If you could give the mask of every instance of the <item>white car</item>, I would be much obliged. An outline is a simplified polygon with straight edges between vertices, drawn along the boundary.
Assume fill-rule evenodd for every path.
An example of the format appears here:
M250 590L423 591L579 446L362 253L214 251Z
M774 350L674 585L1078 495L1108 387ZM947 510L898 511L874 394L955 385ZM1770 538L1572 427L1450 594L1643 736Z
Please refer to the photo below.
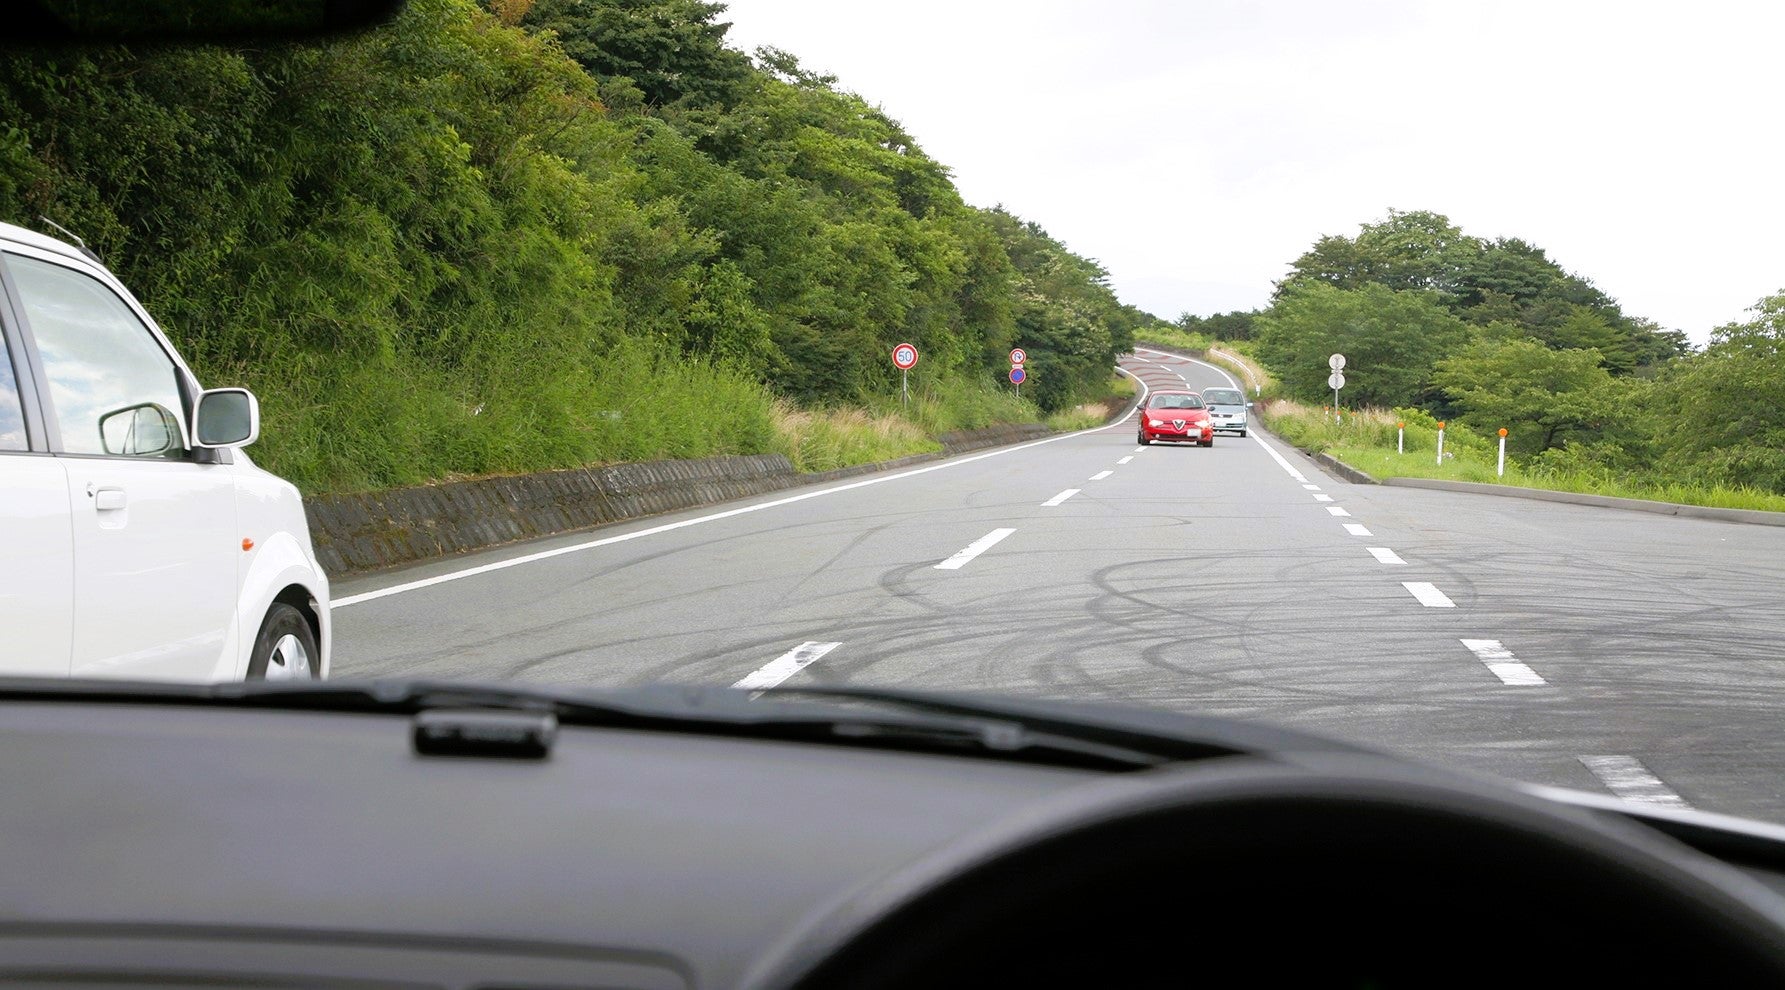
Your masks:
M325 677L330 663L329 582L315 558L299 493L293 485L256 467L241 450L258 436L258 403L246 389L203 390L159 328L121 283L83 249L0 222L0 675L200 681Z
M1242 437L1246 436L1249 428L1248 416L1252 403L1246 399L1243 391L1236 388L1212 388L1202 389L1201 395L1210 410L1210 418L1216 432L1236 432Z

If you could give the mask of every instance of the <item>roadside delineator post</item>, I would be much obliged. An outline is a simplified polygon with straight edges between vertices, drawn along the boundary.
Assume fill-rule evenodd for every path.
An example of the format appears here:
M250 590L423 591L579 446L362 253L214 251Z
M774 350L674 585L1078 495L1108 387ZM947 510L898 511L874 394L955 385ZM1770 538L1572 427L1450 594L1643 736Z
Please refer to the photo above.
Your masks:
M1445 421L1439 421L1438 424L1436 463L1442 465L1443 456L1444 434L1446 426Z
M1397 421L1397 454L1404 454L1404 421Z
M1497 476L1504 477L1506 439L1509 432L1505 427L1498 430L1499 440L1497 471Z

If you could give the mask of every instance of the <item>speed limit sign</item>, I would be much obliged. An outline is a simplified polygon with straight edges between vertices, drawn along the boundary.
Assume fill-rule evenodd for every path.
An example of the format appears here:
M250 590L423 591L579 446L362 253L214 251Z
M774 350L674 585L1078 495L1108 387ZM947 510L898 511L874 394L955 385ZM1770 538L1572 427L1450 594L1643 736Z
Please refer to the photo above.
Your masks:
M918 353L916 348L908 343L900 343L894 349L892 353L893 364L901 370L910 370L918 361Z
M1019 347L1011 350L1009 358L1011 364L1020 366L1026 362L1026 351Z

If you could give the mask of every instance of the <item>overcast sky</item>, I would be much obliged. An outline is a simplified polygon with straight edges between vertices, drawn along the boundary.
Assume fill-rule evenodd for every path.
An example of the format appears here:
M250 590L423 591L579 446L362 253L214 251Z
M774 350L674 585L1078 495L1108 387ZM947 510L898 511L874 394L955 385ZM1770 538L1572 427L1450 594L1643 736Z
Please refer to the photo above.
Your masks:
M1289 263L1323 233L1349 234L1393 209L1433 209L1476 236L1521 236L1619 300L1627 312L1688 332L1695 341L1785 284L1785 9L1779 2L1572 3L1567 0L1299 0L1265 3L1139 0L730 0L731 44L782 47L882 107L953 173L969 203L1006 206L1107 267L1122 299L1166 318L1261 306Z

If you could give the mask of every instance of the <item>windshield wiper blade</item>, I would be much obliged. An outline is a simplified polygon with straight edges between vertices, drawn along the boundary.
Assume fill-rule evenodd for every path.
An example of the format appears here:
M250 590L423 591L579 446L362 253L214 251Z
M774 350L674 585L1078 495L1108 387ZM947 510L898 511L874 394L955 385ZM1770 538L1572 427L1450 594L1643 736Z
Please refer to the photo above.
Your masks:
M0 700L81 703L168 704L415 716L432 711L496 711L550 715L561 725L692 733L795 742L837 744L952 754L1088 768L1123 770L1247 753L1347 749L1344 745L1275 728L1165 712L1037 700L854 687L784 688L755 692L708 686L659 685L597 691L571 691L552 685L525 686L433 681L357 681L185 684L24 679L0 678Z

